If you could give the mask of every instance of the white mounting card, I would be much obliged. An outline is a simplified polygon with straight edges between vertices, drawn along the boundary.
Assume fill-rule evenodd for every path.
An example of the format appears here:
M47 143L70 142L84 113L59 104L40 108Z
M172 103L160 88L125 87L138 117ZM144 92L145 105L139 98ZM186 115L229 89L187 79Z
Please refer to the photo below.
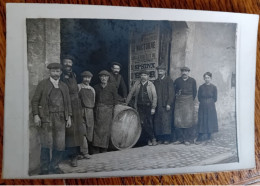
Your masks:
M222 12L170 9L83 5L35 4L7 3L7 43L5 99L4 136L3 178L59 178L133 176L148 175L177 174L247 169L255 167L254 148L254 110L257 32L259 15ZM80 73L87 70L91 71L93 75L91 86L99 83L98 73L102 70L111 70L110 63L116 60L123 66L120 73L130 91L133 87L133 83L139 80L141 70L148 70L153 83L158 76L156 66L165 63L168 75L177 88L176 80L181 74L180 70L184 65L190 68L189 76L194 79L197 85L195 98L189 110L194 116L190 145L180 144L176 145L180 127L176 125L177 109L178 92L173 91L175 102L171 104L170 137L170 145L158 144L154 146L140 145L118 150L113 150L105 153L93 154L90 159L78 160L78 167L71 167L69 160L65 158L60 161L59 166L64 173L60 174L52 173L40 175L41 135L38 128L34 125L31 103L37 84L49 76L47 65L54 62L60 63L60 56L66 53L72 54L76 61L73 65L73 70L77 77L77 84L81 83ZM198 99L199 89L204 83L204 73L208 71L212 73L211 79L218 92L218 97L214 104L216 110L218 122L218 130L211 134L211 141L195 144L200 132L198 128L201 115L202 101ZM157 90L158 99L154 117L152 117L154 124L159 111L159 95L159 90ZM153 132L159 143L160 137L154 127ZM142 119L139 109L136 115ZM129 134L131 130L121 132ZM142 125L142 131L147 130Z

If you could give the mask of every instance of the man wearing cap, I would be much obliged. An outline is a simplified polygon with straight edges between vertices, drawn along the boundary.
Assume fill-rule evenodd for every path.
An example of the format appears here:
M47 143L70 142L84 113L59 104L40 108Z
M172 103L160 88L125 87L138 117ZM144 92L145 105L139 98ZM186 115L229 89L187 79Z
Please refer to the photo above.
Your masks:
M78 94L78 85L76 79L76 74L72 71L72 67L74 59L73 56L69 55L63 55L62 58L63 71L61 77L61 81L63 81L68 87L71 101L72 113L72 126L66 130L66 146L67 154L71 160L71 166L76 167L77 165L77 156L79 155L80 151L80 146L83 140L83 135L81 132L82 120L81 105Z
M89 153L89 148L91 144L93 139L94 121L94 116L93 109L95 105L95 90L90 85L91 80L93 76L91 72L87 71L84 71L81 75L82 79L82 83L78 84L79 90L79 97L81 101L83 120L83 127L82 131L84 131L83 134L83 142L80 149L81 149L81 153L83 154L83 158L88 159L90 158Z
M186 145L190 145L190 138L189 140L190 133L189 135L190 131L189 129L193 126L194 122L194 100L196 97L197 93L196 80L189 76L190 69L187 67L182 67L181 70L181 77L177 78L174 83L176 99L175 103L174 120L174 125L177 131L178 140L173 144L178 144L183 143Z
M61 65L58 63L52 63L47 66L48 70L49 68L50 77L41 81L38 85L36 89L33 97L31 102L32 106L32 113L34 117L34 122L37 127L39 127L39 131L41 143L40 168L40 174L47 174L50 172L58 174L63 173L58 166L62 156L62 154L65 149L65 129L71 127L71 117L72 113L71 109L71 105L68 87L64 83L60 81L61 69ZM50 149L52 149L52 156L50 156Z
M161 141L165 144L169 144L169 143L171 136L172 128L171 124L172 114L172 108L175 95L175 93L172 79L166 75L166 67L163 63L161 65L157 67L158 74L158 78L154 81L155 89L156 87L157 99L157 105L156 112L154 118L154 127L156 138L157 140Z
M106 152L108 147L110 138L111 128L114 106L116 105L117 101L117 93L115 85L108 82L110 75L109 71L103 70L98 74L100 79L101 83L94 86L95 92L96 92L95 111L95 123L94 127L93 146L93 153L99 153Z
M142 131L141 138L145 138L147 141L149 146L150 145L156 145L157 143L155 138L153 124L152 120L152 116L155 112L155 111L157 104L157 96L154 84L150 81L148 80L149 76L149 72L144 70L140 72L141 78L141 80L137 80L131 89L129 95L127 96L126 103L128 105L134 95L135 99L134 106L137 110L139 114L141 122L142 127Z
M117 89L118 97L118 99L124 102L125 98L126 100L127 94L127 88L125 82L123 78L119 73L121 69L121 67L122 67L120 63L114 62L113 61L111 69L112 71L111 73L110 71L110 76L109 81L110 83L114 83Z

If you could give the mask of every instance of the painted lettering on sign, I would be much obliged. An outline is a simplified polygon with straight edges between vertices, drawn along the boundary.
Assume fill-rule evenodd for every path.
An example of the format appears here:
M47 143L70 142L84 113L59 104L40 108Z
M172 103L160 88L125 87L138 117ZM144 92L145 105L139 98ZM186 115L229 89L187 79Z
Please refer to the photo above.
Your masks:
M156 26L147 31L148 30L141 32L133 32L131 36L130 47L130 52L129 63L130 61L129 70L130 79L129 86L133 85L136 80L140 79L140 71L143 70L147 70L149 73L150 80L155 80L157 75L156 74L156 67L158 66L159 52L159 33L158 26Z

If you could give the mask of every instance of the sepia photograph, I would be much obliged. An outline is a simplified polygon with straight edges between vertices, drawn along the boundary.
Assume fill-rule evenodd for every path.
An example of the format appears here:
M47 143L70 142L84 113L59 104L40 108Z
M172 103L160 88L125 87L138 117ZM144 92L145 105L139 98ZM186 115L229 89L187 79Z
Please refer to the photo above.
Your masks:
M7 46L4 143L3 178L28 178L32 179L45 178L112 177L151 175L166 175L205 172L213 172L251 168L255 167L254 150L254 103L255 71L255 45L258 16L241 14L199 11L124 7L26 4L7 5Z
M240 161L237 150L236 93L236 35L237 25L232 23L221 23L170 21L129 20L95 19L26 19L28 68L29 74L29 115L30 148L29 175L42 174L84 173L93 172L160 169L173 168L236 162Z

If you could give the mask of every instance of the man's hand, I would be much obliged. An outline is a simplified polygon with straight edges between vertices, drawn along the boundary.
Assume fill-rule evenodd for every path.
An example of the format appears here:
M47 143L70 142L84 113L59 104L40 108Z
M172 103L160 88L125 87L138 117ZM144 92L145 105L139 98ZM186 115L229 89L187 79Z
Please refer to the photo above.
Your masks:
M71 126L71 117L69 116L68 120L66 122L66 128L70 128Z
M151 115L154 115L155 113L155 109L151 109Z
M41 120L39 116L40 115L34 115L34 122L37 127L40 127L41 125Z
M166 109L168 112L171 108L171 106L169 105L168 106L167 104Z

